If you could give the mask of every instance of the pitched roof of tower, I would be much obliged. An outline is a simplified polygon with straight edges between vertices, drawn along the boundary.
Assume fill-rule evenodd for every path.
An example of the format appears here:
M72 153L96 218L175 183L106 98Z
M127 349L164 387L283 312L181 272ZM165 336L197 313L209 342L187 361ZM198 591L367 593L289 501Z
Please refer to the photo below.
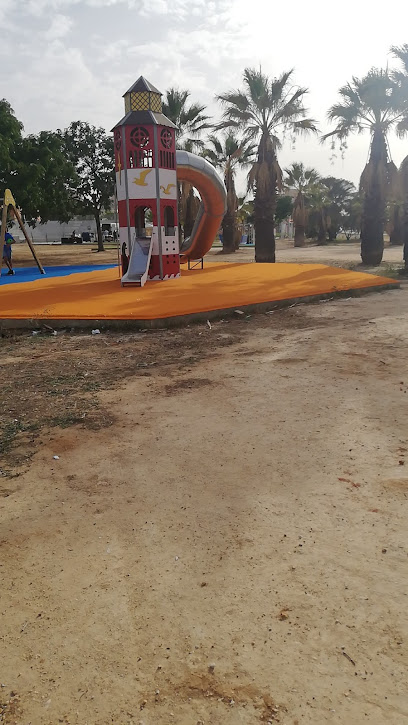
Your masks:
M162 95L162 93L141 75L132 86L128 89L124 95L131 92L141 92L146 91L156 93Z
M113 131L115 127L126 125L133 125L150 124L170 127L176 129L176 125L162 113L153 112L149 110L145 110L143 111L130 111L118 122L112 130Z

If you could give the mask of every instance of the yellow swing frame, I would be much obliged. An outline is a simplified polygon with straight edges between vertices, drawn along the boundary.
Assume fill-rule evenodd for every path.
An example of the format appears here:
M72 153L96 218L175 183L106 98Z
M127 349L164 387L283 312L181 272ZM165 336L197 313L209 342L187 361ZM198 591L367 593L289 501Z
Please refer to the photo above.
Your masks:
M4 194L2 214L1 225L0 238L1 250L5 242L5 236L7 229L7 218L9 207L12 207L16 219L28 245L39 270L41 274L45 274L45 271L41 263L38 258L33 245L27 233L20 213L10 190L6 189ZM0 270L2 265L3 255L1 255Z

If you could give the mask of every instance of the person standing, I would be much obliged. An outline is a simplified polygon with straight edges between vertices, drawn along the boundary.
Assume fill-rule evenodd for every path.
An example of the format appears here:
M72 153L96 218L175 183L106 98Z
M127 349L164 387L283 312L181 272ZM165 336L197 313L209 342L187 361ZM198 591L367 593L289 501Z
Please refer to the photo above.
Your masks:
M7 275L15 275L15 271L13 270L12 257L12 252L11 245L15 241L12 235L8 231L5 234L5 241L3 247L3 260L6 265L8 269Z

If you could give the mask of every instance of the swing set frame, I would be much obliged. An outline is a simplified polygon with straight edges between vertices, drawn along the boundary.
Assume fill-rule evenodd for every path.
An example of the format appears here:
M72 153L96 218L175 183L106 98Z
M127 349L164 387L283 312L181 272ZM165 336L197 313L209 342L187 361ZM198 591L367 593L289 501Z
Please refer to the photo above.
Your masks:
M10 206L13 209L14 216L18 223L35 261L41 274L45 274L45 271L41 263L38 258L32 242L29 237L26 230L20 213L17 207L13 196L10 190L6 189L4 194L2 214L1 222L0 239L1 248L3 251L3 246L5 242L5 236L7 229L7 218ZM2 253L0 263L0 273L3 261L3 255Z

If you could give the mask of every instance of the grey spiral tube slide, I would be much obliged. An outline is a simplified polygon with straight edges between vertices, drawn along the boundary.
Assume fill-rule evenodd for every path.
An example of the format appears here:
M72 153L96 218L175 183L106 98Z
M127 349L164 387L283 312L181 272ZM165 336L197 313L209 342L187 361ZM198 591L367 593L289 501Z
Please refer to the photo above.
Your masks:
M176 152L177 176L178 180L191 183L198 191L201 197L201 205L195 221L191 236L184 240L180 249L181 261L201 259L211 248L226 210L227 193L224 183L214 167L203 158L189 152L180 150Z

